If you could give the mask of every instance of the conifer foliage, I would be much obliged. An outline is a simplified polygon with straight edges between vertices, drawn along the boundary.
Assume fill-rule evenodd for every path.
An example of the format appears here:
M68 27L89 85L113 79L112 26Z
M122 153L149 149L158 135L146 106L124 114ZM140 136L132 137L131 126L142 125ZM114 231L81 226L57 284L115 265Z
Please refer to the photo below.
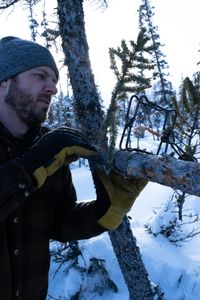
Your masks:
M73 98L63 94L62 90L56 97L54 97L51 105L48 117L48 119L45 124L51 127L51 128L64 127L62 126L75 127L76 129L76 119L74 109L74 105Z
M154 85L154 101L160 105L170 107L171 105L171 99L174 93L171 82L167 78L169 74L166 71L169 67L167 62L166 62L164 53L160 50L163 45L161 45L160 38L158 31L158 27L153 25L154 8L151 4L151 0L141 0L142 3L139 8L139 25L140 29L145 28L150 36L152 43L153 50L153 54L152 58L156 67L155 68L153 73Z
M69 292L70 300L86 299L89 294L93 295L94 298L96 294L97 295L103 296L106 291L117 293L118 288L114 281L110 277L108 272L106 268L106 261L95 257L91 257L88 259L87 255L84 254L84 249L82 249L77 241L66 243L60 243L54 242L52 243L51 252L52 262L55 262L57 266L57 273L61 268L64 270L67 281L67 276L71 277L75 276L78 283L74 289Z
M199 128L200 106L200 96L199 85L191 81L189 77L186 77L183 81L181 88L180 95L179 99L173 97L173 102L174 106L178 113L178 117L176 123L176 137L180 146L184 151L184 156L182 159L194 161L198 158L199 147L200 143L199 136Z
M109 161L113 160L112 159L113 152L115 148L118 130L117 131L117 126L120 125L120 115L123 120L125 116L125 107L124 103L128 97L128 93L138 93L143 91L150 86L150 78L145 77L141 75L141 71L151 70L153 66L149 57L150 57L152 51L152 47L148 43L150 38L146 35L145 30L141 30L138 35L136 43L131 39L129 46L125 40L121 40L121 46L116 49L112 48L109 49L110 60L112 69L116 78L116 83L112 92L110 104L105 118L101 129L102 139L104 139L108 131L110 137L109 140ZM144 53L142 56L139 54Z
M177 145L182 150L182 154L178 157L181 159L191 161L198 161L200 157L199 155L200 151L200 142L199 133L200 135L199 127L200 105L200 95L199 84L197 80L197 73L194 76L194 82L187 76L183 81L180 90L180 96L178 100L175 96L173 99L173 103L175 108L178 113L178 117L176 123L176 137ZM178 214L179 220L183 221L183 208L187 195L185 192L176 192L174 196L176 199L178 210Z

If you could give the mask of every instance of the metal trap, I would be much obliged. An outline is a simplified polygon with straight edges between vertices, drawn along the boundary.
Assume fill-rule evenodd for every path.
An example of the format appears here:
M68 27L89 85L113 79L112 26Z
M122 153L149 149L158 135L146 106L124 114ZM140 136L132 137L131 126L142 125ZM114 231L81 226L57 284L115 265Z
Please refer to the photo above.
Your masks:
M147 97L143 95L139 97L137 95L133 95L130 99L125 120L125 125L122 134L119 146L120 150L134 151L157 154L163 153L167 153L169 148L174 150L180 157L183 151L176 145L176 140L174 132L174 127L176 120L177 115L176 110L172 109L167 109L160 106L153 102L149 101ZM147 136L151 138L151 142L145 143ZM151 145L154 149L148 149L146 145Z

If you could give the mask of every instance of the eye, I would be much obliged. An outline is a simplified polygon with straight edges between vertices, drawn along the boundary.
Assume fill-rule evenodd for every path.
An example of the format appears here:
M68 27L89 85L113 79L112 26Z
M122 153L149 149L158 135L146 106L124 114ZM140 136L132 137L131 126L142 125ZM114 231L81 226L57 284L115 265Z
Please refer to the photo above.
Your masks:
M43 80L45 80L46 77L45 74L41 73L35 73L34 75L40 79Z

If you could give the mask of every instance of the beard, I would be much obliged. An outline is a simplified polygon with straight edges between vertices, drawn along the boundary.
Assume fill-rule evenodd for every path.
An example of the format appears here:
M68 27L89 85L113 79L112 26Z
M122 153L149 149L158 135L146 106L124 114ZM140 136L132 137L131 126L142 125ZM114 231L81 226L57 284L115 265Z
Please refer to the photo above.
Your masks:
M6 97L5 98L5 103L7 103L15 112L19 118L20 119L30 128L40 125L41 123L45 121L48 115L48 111L46 108L38 110L37 107L37 102L40 97L47 96L43 93L40 93L36 99L27 91L21 88L20 89L19 83L17 79L17 77L16 77L12 79L8 93Z

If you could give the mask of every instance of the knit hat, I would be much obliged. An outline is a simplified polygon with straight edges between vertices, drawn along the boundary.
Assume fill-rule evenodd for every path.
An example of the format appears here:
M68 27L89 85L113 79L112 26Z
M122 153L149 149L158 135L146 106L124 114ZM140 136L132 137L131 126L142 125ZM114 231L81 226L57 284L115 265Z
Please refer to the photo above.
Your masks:
M12 36L8 36L0 39L0 82L8 79L18 74L40 66L48 66L54 70L58 80L59 74L58 69L56 65L55 61L52 55L48 49L34 42L22 39Z

